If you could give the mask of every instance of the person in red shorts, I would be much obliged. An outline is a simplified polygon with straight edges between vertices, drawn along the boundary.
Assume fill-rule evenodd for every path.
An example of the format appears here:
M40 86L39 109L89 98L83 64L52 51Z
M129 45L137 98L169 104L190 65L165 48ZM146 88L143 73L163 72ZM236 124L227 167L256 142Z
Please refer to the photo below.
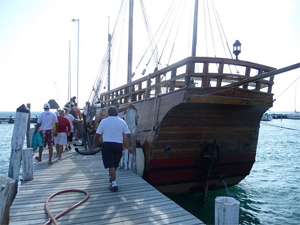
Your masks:
M49 151L49 159L48 164L51 165L52 163L53 143L53 136L57 135L53 131L53 123L55 123L56 129L57 131L58 127L58 122L57 117L53 112L49 111L50 107L49 103L45 103L44 106L44 112L40 114L39 114L36 127L35 129L35 133L37 133L40 128L40 132L43 138L44 146L40 147L39 150L39 156L36 156L35 159L40 162L42 162L42 157L43 147L47 147L45 146L48 145Z

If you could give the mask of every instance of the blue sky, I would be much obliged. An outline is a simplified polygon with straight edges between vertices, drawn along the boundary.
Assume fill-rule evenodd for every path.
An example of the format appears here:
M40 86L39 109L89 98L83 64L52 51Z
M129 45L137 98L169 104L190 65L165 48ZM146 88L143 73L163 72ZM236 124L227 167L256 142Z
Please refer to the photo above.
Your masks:
M77 24L70 22L72 18L80 18L80 48L79 77L79 106L83 107L89 96L101 63L102 58L107 45L108 16L110 16L112 25L119 8L120 0L33 0L0 0L0 76L1 80L0 97L0 111L13 111L22 104L31 103L33 112L42 110L43 103L51 99L56 99L62 106L67 100L68 83L69 41L71 41L71 62L72 84L72 95L76 95L77 32ZM300 1L294 0L229 0L225 1L214 0L224 26L230 47L237 38L242 44L242 52L239 58L242 60L255 62L279 68L300 62ZM300 96L300 79L282 94L282 92L300 76L300 69L292 71L275 77L275 83L273 90L275 101L272 111L294 111L294 103L295 85L299 96ZM166 4L171 1L144 0L146 6L151 7L148 12L149 19L156 17L158 12L164 8L160 4ZM300 97L298 97L297 110L300 111ZM154 6L158 7L154 13Z

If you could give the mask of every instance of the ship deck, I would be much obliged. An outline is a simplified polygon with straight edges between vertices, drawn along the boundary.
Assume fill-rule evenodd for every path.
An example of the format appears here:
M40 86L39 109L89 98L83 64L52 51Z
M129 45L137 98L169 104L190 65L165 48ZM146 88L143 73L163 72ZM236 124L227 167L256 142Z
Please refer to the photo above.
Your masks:
M108 190L109 183L108 178L108 171L104 169L101 153L93 155L81 155L72 150L63 152L63 160L54 159L52 165L48 165L48 151L46 148L43 153L43 162L38 162L34 160L34 180L25 182L20 185L17 195L10 209L10 224L45 224L50 218L45 211L45 203L49 196L57 192L72 189L86 190L89 194L88 200L63 216L57 220L58 224L151 224L204 224L198 219L158 191L156 189L130 170L117 170L117 180L119 188L119 192L112 192ZM84 198L86 194L75 192L67 192L56 196L49 201L49 208L54 216L65 210ZM34 151L34 157L38 155L38 151Z

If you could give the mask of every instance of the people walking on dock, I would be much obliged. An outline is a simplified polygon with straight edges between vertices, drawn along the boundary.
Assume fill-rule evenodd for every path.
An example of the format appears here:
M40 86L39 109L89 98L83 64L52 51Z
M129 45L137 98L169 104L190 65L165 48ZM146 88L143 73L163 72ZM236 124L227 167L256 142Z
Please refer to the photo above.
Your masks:
M55 143L55 144L57 147L58 153L57 151L58 159L61 159L62 156L61 155L63 151L63 148L66 144L67 146L67 136L69 136L71 131L71 125L69 119L65 117L65 112L63 109L59 109L58 111L58 115L60 116L57 117L58 121L58 125L57 136L54 137Z
M70 109L65 107L64 109L65 111L65 117L69 119L71 126L71 130L69 136L67 136L67 141L66 150L71 150L71 144L73 139L74 127L74 123L80 122L80 120L75 118L74 116L70 114Z
M71 113L74 117L75 118L79 120L83 119L82 118L82 115L80 110L78 106L77 107L77 103L75 103L71 108L70 115ZM74 123L74 128L75 140L78 140L79 130L80 123L78 122L79 123Z
M53 112L49 111L50 107L49 103L45 103L44 106L44 112L40 114L39 114L36 127L35 129L35 133L37 133L40 128L40 132L43 138L44 146L48 145L49 151L49 159L48 164L50 165L52 164L53 144L54 144L53 139L54 135L56 135L56 131L54 134L53 129L53 123L55 123L56 129L57 132L58 128L58 121L57 117ZM43 147L42 145L39 149L39 156L36 156L35 159L40 162L42 162L42 157Z
M82 109L82 115L84 120L85 120L88 114L90 106L90 102L87 101L85 105Z
M108 117L102 120L96 132L93 142L93 149L97 147L97 142L101 135L103 139L102 152L103 163L105 168L109 168L109 175L111 183L109 190L116 192L118 191L118 187L116 179L116 171L122 156L123 146L122 148L123 140L123 134L125 134L128 145L128 149L131 154L133 151L132 144L130 132L127 125L125 121L118 117L118 112L116 107L112 106L108 110Z

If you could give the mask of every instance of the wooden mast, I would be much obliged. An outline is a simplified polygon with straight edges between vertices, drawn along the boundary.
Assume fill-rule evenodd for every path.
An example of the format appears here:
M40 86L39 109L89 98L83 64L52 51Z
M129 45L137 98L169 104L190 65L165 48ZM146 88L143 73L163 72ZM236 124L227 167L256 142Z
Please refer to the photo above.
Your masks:
M69 65L68 70L68 97L67 101L69 101L71 97L71 42L69 39L69 63L68 67Z
M194 57L196 56L196 52L197 40L197 35L198 19L198 0L195 0L194 17L193 30L193 34L192 51L192 55L190 56Z
M108 91L110 91L110 76L111 60L111 35L109 30L110 22L108 25L108 75L107 73L108 77L108 82L107 87L108 85Z
M129 25L128 48L128 64L127 79L127 83L130 83L132 79L131 80L132 70L132 58L133 40L133 10L134 4L133 0L130 0L129 11Z

